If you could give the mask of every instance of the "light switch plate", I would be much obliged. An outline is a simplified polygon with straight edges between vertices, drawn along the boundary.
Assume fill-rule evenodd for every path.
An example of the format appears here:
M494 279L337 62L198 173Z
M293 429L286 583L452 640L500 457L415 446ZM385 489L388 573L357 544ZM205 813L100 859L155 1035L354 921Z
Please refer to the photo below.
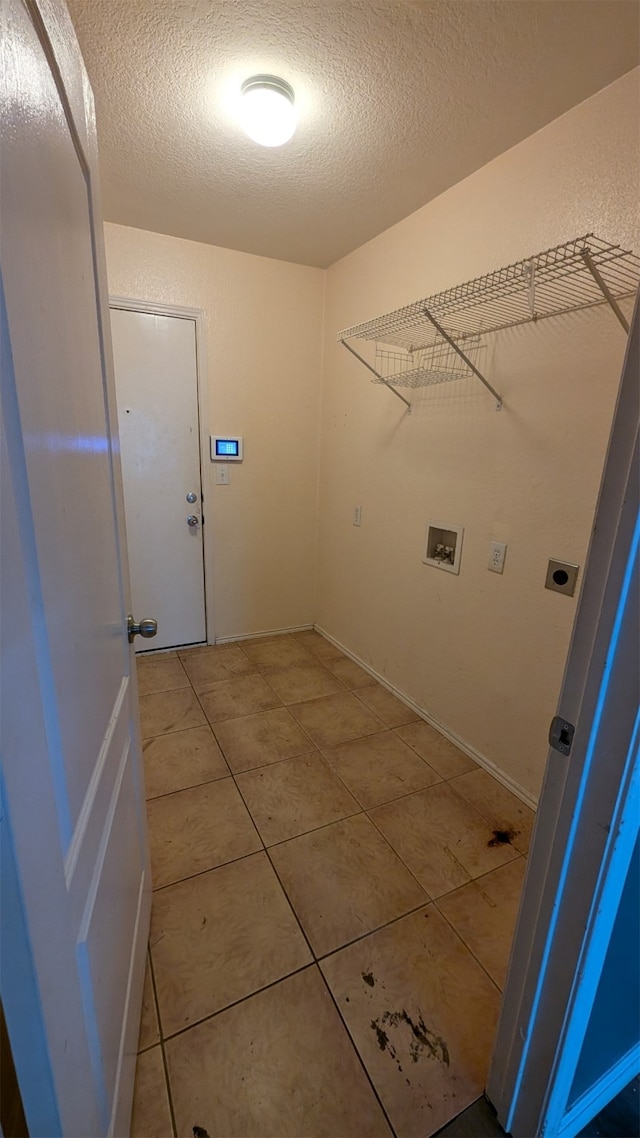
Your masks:
M216 468L215 480L217 485L229 485L229 468L225 465L217 465Z

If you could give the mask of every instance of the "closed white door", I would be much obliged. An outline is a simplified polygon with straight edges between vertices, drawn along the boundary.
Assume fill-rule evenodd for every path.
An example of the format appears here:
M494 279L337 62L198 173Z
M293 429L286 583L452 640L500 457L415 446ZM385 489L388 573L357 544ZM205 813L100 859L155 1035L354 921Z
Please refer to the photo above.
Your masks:
M158 622L157 636L152 642L138 641L137 650L167 648L206 641L202 513L195 320L112 307L111 317L132 597L136 612L153 616Z
M133 659L126 632L128 588L111 363L100 205L95 193L97 162L92 98L67 10L62 0L4 0L0 7L0 155L2 199L0 318L2 550L0 605L2 723L0 991L30 1135L78 1137L128 1134L151 898Z

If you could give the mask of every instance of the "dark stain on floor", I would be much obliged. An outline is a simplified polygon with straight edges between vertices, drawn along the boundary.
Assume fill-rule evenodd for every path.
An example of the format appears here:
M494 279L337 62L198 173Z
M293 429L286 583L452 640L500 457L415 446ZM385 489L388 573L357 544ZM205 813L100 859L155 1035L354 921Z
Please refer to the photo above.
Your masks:
M505 844L511 844L518 835L519 831L512 830L503 830L497 829L493 831L493 836L487 843L487 847L496 847Z
M208 1132L200 1126L194 1125L192 1129L194 1138L209 1138Z
M367 973L362 972L362 977L363 981L370 987L374 987L376 982L374 977L371 972Z
M399 1072L403 1072L396 1049L385 1028L397 1029L403 1024L410 1029L409 1052L412 1062L417 1063L424 1055L442 1063L447 1067L451 1064L447 1043L438 1035L429 1029L420 1015L416 1024L403 1008L395 1012L387 1011L380 1017L371 1021L371 1027L375 1032L380 1050L387 1051L398 1067Z

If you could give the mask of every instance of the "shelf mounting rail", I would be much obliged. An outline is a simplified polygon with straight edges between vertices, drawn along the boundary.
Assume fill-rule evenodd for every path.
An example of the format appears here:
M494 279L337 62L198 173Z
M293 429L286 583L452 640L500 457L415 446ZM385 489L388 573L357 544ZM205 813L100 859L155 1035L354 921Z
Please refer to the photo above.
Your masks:
M640 258L633 252L588 234L390 313L340 332L337 339L373 374L374 382L383 384L411 410L411 403L397 388L415 388L475 375L494 397L498 411L502 406L501 396L488 381L468 353L478 350L481 336L504 329L607 303L627 334L630 328L618 301L635 293L640 281ZM347 341L353 339L375 343L375 367Z

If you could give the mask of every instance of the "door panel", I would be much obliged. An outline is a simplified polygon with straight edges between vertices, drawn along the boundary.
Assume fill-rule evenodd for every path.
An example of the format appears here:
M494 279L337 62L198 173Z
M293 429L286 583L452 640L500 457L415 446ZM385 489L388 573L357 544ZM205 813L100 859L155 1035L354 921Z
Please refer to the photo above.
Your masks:
M158 620L158 632L149 648L156 649L206 641L200 457L195 321L181 318L113 307L111 315L131 584L134 610ZM199 523L191 526L186 522L189 515L194 515ZM194 503L186 502L189 491L197 495ZM142 640L136 647L142 652L147 646Z
M42 376L43 383L20 382L16 390L39 573L43 626L41 634L53 688L49 724L60 787L64 786L60 820L64 846L68 846L85 798L106 725L120 685L122 666L120 614L122 603L116 547L113 538L111 473L102 379L86 169L81 167L52 75L46 69L40 77L39 97L47 102L45 144L36 147L31 132L21 132L13 142L3 163L3 271L16 376ZM26 45L32 67L36 64L38 47L34 32ZM24 249L38 250L31 271L22 262ZM100 640L99 646L83 622L88 612ZM110 518L109 527L94 524L100 518Z
M1 11L0 135L2 178L1 288L3 561L1 578L3 900L5 884L21 917L2 926L0 989L30 1133L99 1136L128 1130L150 900L136 693L126 632L128 586L120 521L118 449L109 426L114 387L103 329L101 241L96 198L93 108L71 24L62 0L4 0Z

